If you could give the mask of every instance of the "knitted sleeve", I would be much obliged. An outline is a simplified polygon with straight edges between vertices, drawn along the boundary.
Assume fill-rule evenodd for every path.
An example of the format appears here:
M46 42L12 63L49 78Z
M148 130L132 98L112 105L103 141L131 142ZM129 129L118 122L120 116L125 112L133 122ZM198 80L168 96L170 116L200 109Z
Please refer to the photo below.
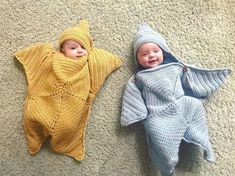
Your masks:
M97 93L100 87L103 83L107 76L114 70L119 67L122 63L121 59L118 56L111 53L105 50L101 49L93 48L91 55L90 53L89 63L89 67L91 79L91 88L93 92L93 93Z
M37 76L40 76L42 64L48 56L52 53L53 49L51 45L49 44L36 44L38 45L33 45L20 50L14 54L15 58L23 65L25 72L28 84L32 84L32 81L36 79Z
M125 89L123 98L122 103L121 121L121 125L123 126L127 126L133 123L146 119L148 112L144 101L142 97L142 95L140 91L135 84L134 80L134 76L132 76L129 80L127 84Z
M224 83L225 79L231 72L231 70L227 69L219 69L213 70L203 69L192 67L188 67L187 71L183 74L182 84L185 90L185 95L192 96L203 100L207 98L211 95Z

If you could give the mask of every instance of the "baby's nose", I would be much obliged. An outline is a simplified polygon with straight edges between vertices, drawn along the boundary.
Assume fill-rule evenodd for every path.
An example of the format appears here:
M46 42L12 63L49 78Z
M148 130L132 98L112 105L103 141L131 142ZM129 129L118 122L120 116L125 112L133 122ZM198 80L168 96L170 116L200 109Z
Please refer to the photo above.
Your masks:
M150 54L150 57L154 57L155 55L155 53L154 52L150 52L149 56Z
M78 49L78 51L77 49L78 53L82 53L82 49Z

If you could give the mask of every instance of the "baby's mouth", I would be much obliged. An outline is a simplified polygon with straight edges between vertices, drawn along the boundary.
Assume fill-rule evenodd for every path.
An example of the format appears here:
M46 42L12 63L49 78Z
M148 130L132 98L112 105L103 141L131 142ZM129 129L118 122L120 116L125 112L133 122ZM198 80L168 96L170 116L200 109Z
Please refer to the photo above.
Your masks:
M156 60L152 60L147 63L152 64L158 61L157 58Z
M84 55L77 55L77 58L79 58L83 56Z

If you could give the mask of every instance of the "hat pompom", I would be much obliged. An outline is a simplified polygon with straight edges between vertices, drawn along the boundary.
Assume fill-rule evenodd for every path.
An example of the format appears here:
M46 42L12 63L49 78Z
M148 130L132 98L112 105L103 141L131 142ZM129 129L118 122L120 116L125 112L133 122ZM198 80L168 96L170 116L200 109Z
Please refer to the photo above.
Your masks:
M84 32L89 33L89 25L88 21L84 20L81 20L77 26L76 24L76 27L81 28Z

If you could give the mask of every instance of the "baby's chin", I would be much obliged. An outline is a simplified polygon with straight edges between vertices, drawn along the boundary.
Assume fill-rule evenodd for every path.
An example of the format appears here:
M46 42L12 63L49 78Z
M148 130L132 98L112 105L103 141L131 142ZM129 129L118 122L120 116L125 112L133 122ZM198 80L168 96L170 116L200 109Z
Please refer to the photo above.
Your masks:
M82 58L83 57L85 56L79 56L77 57L67 57L73 60L78 60Z

